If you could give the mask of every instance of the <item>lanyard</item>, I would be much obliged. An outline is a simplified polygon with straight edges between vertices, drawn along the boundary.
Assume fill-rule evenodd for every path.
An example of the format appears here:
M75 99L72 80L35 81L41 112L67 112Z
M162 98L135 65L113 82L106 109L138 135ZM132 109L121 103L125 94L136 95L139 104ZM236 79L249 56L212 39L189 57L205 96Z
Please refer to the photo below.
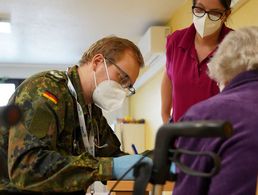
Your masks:
M78 101L77 96L77 94L73 85L72 84L70 79L68 75L68 68L66 72L66 73L68 80L67 87L68 85L69 90L75 99L76 100L77 110L80 127L82 137L83 141L86 151L88 151L91 155L95 157L94 137L94 133L92 129L91 130L89 134L90 135L88 135L86 126L83 112L82 108ZM90 114L91 116L91 113Z

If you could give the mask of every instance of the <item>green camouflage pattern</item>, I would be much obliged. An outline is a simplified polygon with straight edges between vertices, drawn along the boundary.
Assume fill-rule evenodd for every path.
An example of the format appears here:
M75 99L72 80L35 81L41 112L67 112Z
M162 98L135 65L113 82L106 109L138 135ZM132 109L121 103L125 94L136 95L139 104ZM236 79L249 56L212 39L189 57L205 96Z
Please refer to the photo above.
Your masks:
M73 66L69 71L69 76L76 90L78 96L78 100L84 112L87 130L93 128L99 139L99 146L106 144L109 146L102 148L96 148L96 156L95 158L85 151L81 136L75 99L70 93L67 84L67 77L65 71L48 71L37 74L25 80L17 89L11 99L10 103L15 103L21 108L23 116L20 122L16 125L10 128L1 127L1 134L0 145L5 151L7 155L9 179L5 180L3 178L0 182L0 188L14 188L22 190L45 192L69 192L82 190L86 190L91 183L97 180L104 181L112 178L112 160L111 156L118 156L123 154L120 150L120 143L105 119L100 109L92 104L92 120L90 120L88 106L84 102L80 81L77 70L78 66ZM55 96L58 103L56 103L43 96L46 91Z

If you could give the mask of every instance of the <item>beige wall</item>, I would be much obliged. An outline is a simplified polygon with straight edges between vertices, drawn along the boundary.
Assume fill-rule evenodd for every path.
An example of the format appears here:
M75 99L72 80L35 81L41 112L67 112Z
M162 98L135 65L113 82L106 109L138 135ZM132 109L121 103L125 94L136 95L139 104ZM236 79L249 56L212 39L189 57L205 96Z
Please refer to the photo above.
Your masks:
M143 117L146 121L146 139L145 141L147 150L148 149L152 149L154 141L155 133L162 123L162 121L160 115L160 108L161 104L160 95L161 75L160 71L155 77L148 81L148 83L143 87L139 89L135 95L131 97L130 102L130 115L138 119Z
M171 27L172 31L176 31L175 30L184 28L188 26L192 23L192 13L191 8L192 4L192 0L187 0L186 3L185 3L176 11L174 15L171 19L169 23L169 24Z
M247 0L241 7L234 12L232 13L231 17L228 22L229 22L229 26L235 29L242 27L256 25L254 26L258 26L258 19L257 21L258 15L258 0Z
M146 147L151 150L154 146L155 136L156 132L162 123L160 112L161 99L160 98L160 86L163 72L161 71L153 78L144 86L137 91L136 95L130 98L130 115L136 118L142 118L146 119L146 128L147 132L146 143ZM258 6L258 0L249 0L239 8L233 13L228 21L228 24L230 27L237 28L245 26L256 25L258 26L258 14L257 10ZM177 10L177 11L172 18L169 23L172 29L172 31L189 26L192 21L192 14L191 12L192 0L188 0L181 8Z

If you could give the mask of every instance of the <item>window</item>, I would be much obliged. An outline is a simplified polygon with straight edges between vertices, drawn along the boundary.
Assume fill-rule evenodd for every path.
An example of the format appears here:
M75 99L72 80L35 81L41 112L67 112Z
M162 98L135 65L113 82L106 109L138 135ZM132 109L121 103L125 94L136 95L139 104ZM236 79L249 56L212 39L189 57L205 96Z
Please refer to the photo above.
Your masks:
M9 83L1 83L0 86L0 106L3 106L7 104L9 99L14 92L15 90L15 84L11 83L13 84Z
M1 79L0 77L0 106L4 106L8 103L9 99L14 92L16 87L18 87L18 85L24 80L22 79Z

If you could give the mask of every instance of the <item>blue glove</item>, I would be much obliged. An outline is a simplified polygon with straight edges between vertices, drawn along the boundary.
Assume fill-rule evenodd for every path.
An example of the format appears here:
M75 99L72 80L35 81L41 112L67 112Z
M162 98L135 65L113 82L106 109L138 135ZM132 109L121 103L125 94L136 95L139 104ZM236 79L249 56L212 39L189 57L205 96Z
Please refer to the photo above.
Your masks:
M170 173L174 173L175 175L176 171L176 167L175 163L172 163L170 167Z
M143 156L141 155L126 155L124 156L113 158L113 178L116 179L120 179L121 176L130 168L140 160ZM121 180L134 180L133 172L134 168L127 173L127 175ZM141 162L143 162L150 163L152 166L152 159L148 158L150 157L144 157Z

